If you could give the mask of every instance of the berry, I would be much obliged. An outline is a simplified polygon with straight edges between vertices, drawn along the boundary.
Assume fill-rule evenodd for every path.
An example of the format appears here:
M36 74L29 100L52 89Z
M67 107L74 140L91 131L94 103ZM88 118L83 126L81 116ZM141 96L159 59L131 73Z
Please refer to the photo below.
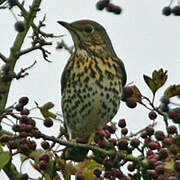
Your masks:
M151 120L153 120L157 118L157 115L155 111L151 111L151 113L150 111L148 115Z
M47 168L48 164L48 162L44 160L42 160L39 162L39 166L41 170L45 170Z
M167 96L163 96L162 98L161 96L161 101L162 103L167 105L168 103L169 105L170 100L169 102L169 97Z
M148 172L150 178L157 179L157 175L156 171L152 169L151 171L151 169L146 171Z
M159 130L155 132L155 136L158 141L162 141L165 137L165 135L163 131Z
M135 148L137 148L139 146L140 142L139 140L135 138L136 139L132 139L130 143L131 146Z
M120 119L118 123L118 125L121 129L122 128L126 127L126 123L125 119Z
M135 168L134 164L129 164L127 168L130 172L132 172L136 169Z
M111 3L109 3L106 8L108 10L106 11L113 12L115 8L115 5Z
M16 5L16 0L8 0L8 3L10 7L11 8Z
M20 144L19 146L20 150L24 153L28 153L30 149L29 148L28 144L24 143L26 144Z
M130 108L135 108L137 105L137 103L134 97L128 97L126 100L126 105Z
M115 14L121 14L122 10L121 7L117 6L115 6L113 12Z
M22 104L24 107L27 103L28 105L29 99L28 97L21 97L19 100L19 104Z
M134 92L133 87L129 86L126 86L123 91L123 96L125 96L125 98L130 97L132 96Z
M37 146L36 142L32 140L30 141L28 141L28 145L31 150L35 150Z
M161 149L159 152L159 158L162 159L166 159L168 156L168 151L165 149Z
M41 144L42 148L46 150L47 148L48 150L50 146L48 142L47 141L43 141Z
M110 0L101 0L96 3L96 7L98 10L102 10L108 5L109 1Z
M180 14L180 6L176 6L172 9L172 13L176 16L179 16Z
M170 125L172 126L168 126L167 129L168 134L177 134L177 127L174 125Z
M118 146L119 150L126 150L128 146L128 141L125 139L120 139L118 143Z
M146 135L151 136L154 134L154 128L149 126L146 128Z
M164 7L162 11L162 14L166 16L169 16L171 13L171 8L169 7Z
M113 161L109 159L105 159L107 160L103 160L105 161L103 162L106 169L111 169L113 166Z
M169 110L169 106L166 104L161 104L160 109L162 112L168 112Z
M85 175L81 172L77 172L75 178L75 180L85 180Z
M121 134L125 136L126 134L127 136L128 130L127 128L126 128L122 128L121 130Z
M7 135L2 135L0 138L0 142L3 142L4 143L9 141L10 139L11 138Z
M15 106L15 110L20 112L21 111L23 110L23 105L22 104L18 104Z
M112 174L112 171L108 170L109 171L105 171L104 176L104 178L111 178Z
M172 139L171 138L167 138L167 137L163 139L163 144L166 146L168 146L172 144Z
M44 121L44 126L48 127L52 127L53 123L52 119L48 118L47 117Z
M15 124L12 126L12 130L15 132L18 132L20 128L19 125Z
M94 174L96 177L100 177L100 176L102 173L102 169L98 168L95 168L94 170Z
M23 109L20 114L23 115L29 115L30 113L31 112L27 109Z
M174 167L174 169L178 172L180 172L180 160L175 160Z
M152 150L154 150L158 148L157 143L153 142L155 141L150 141L152 142L148 143L148 147Z
M15 24L15 30L18 32L23 32L25 29L25 25L23 21L17 21Z
M8 143L8 147L11 149L17 149L17 143L13 141L12 141Z
M43 161L41 160L48 162L49 162L49 155L47 154L41 154L40 158L39 156L39 161Z
M163 165L159 165L155 167L155 170L157 174L164 174L164 166Z
M29 122L30 118L28 116L24 115L22 115L22 117L20 119L20 124L29 124Z

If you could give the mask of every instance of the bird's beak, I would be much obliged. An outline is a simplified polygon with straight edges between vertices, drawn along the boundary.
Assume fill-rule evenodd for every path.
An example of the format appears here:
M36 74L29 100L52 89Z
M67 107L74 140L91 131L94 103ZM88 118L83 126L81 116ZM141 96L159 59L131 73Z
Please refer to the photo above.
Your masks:
M68 30L73 30L72 26L70 26L72 25L64 21L57 21L57 22Z

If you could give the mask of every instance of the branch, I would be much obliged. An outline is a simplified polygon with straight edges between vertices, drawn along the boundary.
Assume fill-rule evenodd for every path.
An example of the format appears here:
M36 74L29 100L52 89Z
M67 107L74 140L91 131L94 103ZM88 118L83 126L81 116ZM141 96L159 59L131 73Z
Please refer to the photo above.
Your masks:
M93 152L97 152L102 153L107 156L111 156L118 155L120 159L123 159L129 161L135 162L142 165L143 166L144 166L144 162L140 161L144 158L140 157L135 157L131 155L127 155L126 153L118 152L113 150L109 151L87 144L74 143L60 140L60 139L53 136L49 136L42 134L41 133L40 137L46 140L49 140L65 146L67 147L82 148L85 150L92 150Z
M16 64L17 60L19 56L18 55L21 49L25 38L28 32L31 25L32 25L33 21L36 16L36 15L39 10L40 4L41 4L41 0L33 0L33 2L29 11L29 12L26 13L26 19L25 24L26 22L25 30L22 32L18 33L14 42L13 45L10 50L10 55L8 59L7 57L7 63L9 63L11 67L12 72L14 72L14 68ZM7 82L0 81L0 85L6 86L7 90L6 94L4 94L0 102L0 113L3 112L4 108L5 108L8 96L11 83L11 81Z
M0 58L1 58L3 62L7 63L7 59L1 52L0 54Z
M42 47L43 46L48 45L52 45L52 43L50 42L45 42L42 44L38 44L40 45L33 46L24 50L20 51L18 55L20 58L20 56L28 53L37 49L38 49L43 50L41 49Z

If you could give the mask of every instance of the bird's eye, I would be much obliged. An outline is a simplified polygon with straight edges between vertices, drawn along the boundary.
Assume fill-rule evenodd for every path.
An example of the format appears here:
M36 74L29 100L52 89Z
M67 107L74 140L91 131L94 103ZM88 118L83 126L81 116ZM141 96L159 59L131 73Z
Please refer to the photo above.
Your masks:
M87 26L85 26L84 31L87 33L91 33L93 31L93 27L89 25Z

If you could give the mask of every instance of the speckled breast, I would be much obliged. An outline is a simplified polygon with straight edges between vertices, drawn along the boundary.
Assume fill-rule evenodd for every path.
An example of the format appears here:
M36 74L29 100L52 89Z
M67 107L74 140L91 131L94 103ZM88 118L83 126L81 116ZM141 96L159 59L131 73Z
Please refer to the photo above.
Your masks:
M95 57L88 57L72 56L66 68L68 70L66 74L67 78L66 86L63 92L62 99L62 108L65 122L67 127L71 132L72 138L79 137L87 137L91 134L97 129L104 127L106 123L110 122L115 115L119 107L122 89L122 82L120 74L118 67L118 59L110 57L103 58L94 56Z

